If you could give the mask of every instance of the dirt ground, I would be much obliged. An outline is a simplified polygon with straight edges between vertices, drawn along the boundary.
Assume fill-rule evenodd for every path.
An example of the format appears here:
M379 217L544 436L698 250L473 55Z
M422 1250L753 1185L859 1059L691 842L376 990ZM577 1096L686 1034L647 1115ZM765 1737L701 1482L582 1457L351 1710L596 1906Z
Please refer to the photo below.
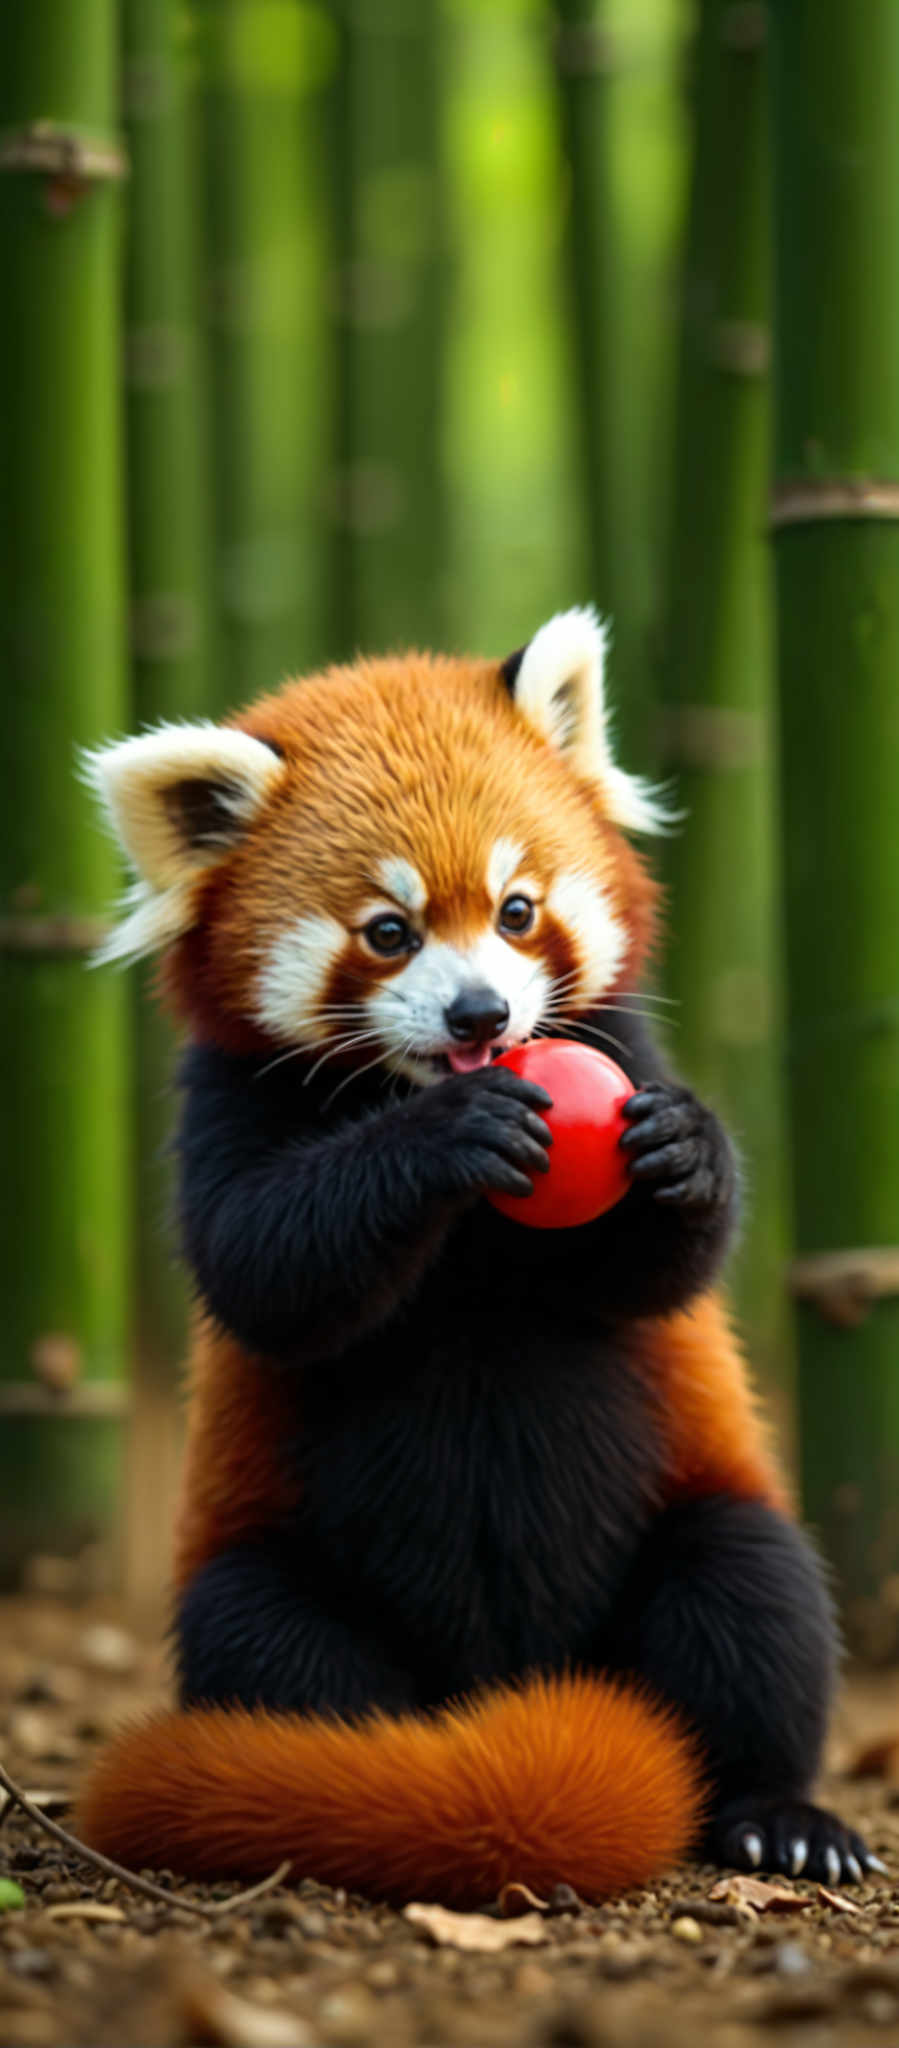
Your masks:
M779 1910L709 1897L721 1873L692 1865L597 1909L563 1896L517 1920L487 1919L487 1938L515 1942L492 1953L465 1951L455 1917L448 1947L407 1916L304 1880L214 1915L189 1912L186 1901L224 1904L239 1888L183 1886L164 1874L172 1905L151 1902L82 1864L8 1804L0 1819L0 1928L0 2048L185 2048L218 2042L225 2048L369 2048L694 2048L743 2048L778 2040L799 2048L853 2048L878 2041L899 2048L899 1775L853 1778L848 1770L864 1745L881 1736L899 1738L899 1675L850 1677L836 1722L825 1797L859 1827L892 1872L827 1904L812 1883L785 1883ZM0 1603L0 1756L23 1789L57 1797L47 1809L65 1823L63 1803L95 1747L121 1718L167 1697L165 1658L160 1641L139 1641L112 1605L71 1607L34 1599Z

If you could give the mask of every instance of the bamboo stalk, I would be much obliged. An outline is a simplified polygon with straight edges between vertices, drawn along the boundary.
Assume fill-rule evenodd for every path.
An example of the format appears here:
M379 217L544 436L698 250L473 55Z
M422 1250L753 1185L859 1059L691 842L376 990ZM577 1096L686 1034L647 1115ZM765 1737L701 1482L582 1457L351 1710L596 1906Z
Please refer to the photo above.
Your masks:
M0 249L4 287L0 366L3 387L0 516L0 576L8 795L2 844L3 980L4 1339L0 1359L0 1570L8 1583L32 1550L77 1550L108 1537L118 1486L126 1317L128 1096L127 991L115 978L85 973L85 949L115 894L118 867L97 831L74 775L74 745L125 725L124 568L121 556L118 305L122 154L118 136L116 11L112 0L35 0L9 17L0 75Z
M673 773L687 819L668 847L667 985L680 1004L673 1050L695 1086L715 1103L739 1136L747 1173L747 1218L734 1277L739 1315L766 1381L786 1393L791 1381L788 1305L783 1283L786 1238L779 920L777 915L769 563L764 530L769 454L768 119L764 12L727 0L701 0L696 68L694 157L684 280L662 690L663 769Z
M560 133L569 183L565 240L577 397L577 443L588 545L590 591L613 624L611 674L623 755L642 768L650 767L656 729L654 647L666 487L668 311L680 227L682 144L677 117L677 75L682 17L663 0L637 7L632 0L555 0L555 56Z
M196 0L202 126L204 135L207 302L214 436L216 591L222 638L220 703L239 704L327 652L330 606L325 480L330 440L331 376L323 273L327 275L323 91L335 61L335 34L326 11L291 0Z
M899 806L899 13L893 0L873 0L862 10L831 0L776 0L772 8L776 206L776 476L773 503L783 775L790 1074L797 1247L802 1258L866 1247L885 1255L899 1244L899 881L896 824ZM899 1569L899 1292L875 1295L859 1322L834 1321L808 1298L798 1310L803 1474L805 1504L838 1568L852 1640L881 1655L899 1648L899 1618L894 1595Z
M440 85L441 48L439 0L394 0L383 9L369 0L342 0L340 57L335 104L338 266L337 291L340 378L334 499L337 573L335 631L338 646L347 654L360 645L373 650L444 641L447 564L446 496L442 452L443 411L444 243Z
M128 515L133 718L142 725L209 713L214 696L211 657L211 517L206 420L197 316L197 201L183 42L179 42L176 0L124 0L122 20L125 115L131 165L125 263ZM161 1588L168 1559L171 1483L177 1448L176 1376L185 1347L186 1291L170 1242L171 1179L165 1151L171 1120L172 1031L154 999L153 970L140 975L135 990L135 1105L136 1199L133 1321L135 1380L129 1467L126 1566L131 1599L148 1600Z

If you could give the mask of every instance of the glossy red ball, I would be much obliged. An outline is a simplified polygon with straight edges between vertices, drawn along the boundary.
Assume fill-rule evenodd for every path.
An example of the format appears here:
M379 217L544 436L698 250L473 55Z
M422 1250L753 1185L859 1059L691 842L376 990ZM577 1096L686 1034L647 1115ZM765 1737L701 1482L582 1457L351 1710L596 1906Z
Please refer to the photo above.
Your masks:
M546 1089L553 1107L542 1113L553 1135L549 1172L534 1174L532 1196L516 1196L497 1191L487 1195L491 1203L504 1214L533 1228L565 1228L589 1222L621 1200L630 1183L626 1154L619 1149L619 1139L628 1126L621 1109L635 1091L625 1072L603 1053L566 1039L535 1039L501 1054L495 1062Z

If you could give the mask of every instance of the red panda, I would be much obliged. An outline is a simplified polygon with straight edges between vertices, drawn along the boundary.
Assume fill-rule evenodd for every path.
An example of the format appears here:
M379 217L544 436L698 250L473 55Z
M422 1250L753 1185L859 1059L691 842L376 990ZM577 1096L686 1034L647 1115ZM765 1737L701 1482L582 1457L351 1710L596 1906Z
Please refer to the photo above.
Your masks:
M602 627L591 611L556 616L506 662L418 654L362 661L290 682L226 723L163 727L90 756L89 771L138 880L104 957L123 960L164 948L163 987L188 1036L180 1077L180 1230L197 1297L188 1435L174 1569L180 1709L125 1731L99 1760L80 1798L85 1838L115 1857L201 1876L262 1873L287 1856L294 1871L389 1898L483 1903L510 1877L600 1898L699 1848L718 1861L851 1881L876 1864L860 1838L810 1801L833 1679L835 1627L818 1560L792 1513L722 1300L713 1291L736 1213L738 1168L718 1118L666 1072L645 1024L641 977L656 918L656 890L631 838L661 823L653 792L614 762L604 690ZM634 1084L626 1110L630 1189L615 1209L576 1230L530 1232L483 1200L496 1187L525 1195L550 1161L546 1093L494 1063L497 1052L541 1032L609 1045Z

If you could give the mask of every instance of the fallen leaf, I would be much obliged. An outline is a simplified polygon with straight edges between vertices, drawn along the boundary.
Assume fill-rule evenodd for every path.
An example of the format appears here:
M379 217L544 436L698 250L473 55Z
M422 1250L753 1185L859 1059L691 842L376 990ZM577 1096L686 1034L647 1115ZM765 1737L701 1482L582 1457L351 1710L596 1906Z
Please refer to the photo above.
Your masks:
M899 1731L884 1735L863 1745L852 1755L845 1768L845 1774L851 1779L870 1777L899 1781Z
M26 1903L25 1895L21 1887L15 1881L5 1878L0 1878L0 1914L23 1909Z
M127 1914L119 1907L88 1900L60 1902L44 1908L44 1918L52 1920L80 1920L88 1922L117 1923L126 1923Z
M531 1911L546 1912L548 1908L548 1901L540 1898L524 1882L512 1880L504 1885L498 1897L499 1911L503 1918L520 1917Z
M437 1905L413 1903L404 1909L404 1916L436 1944L474 1952L493 1953L518 1944L531 1945L545 1942L549 1939L543 1919L537 1912L528 1912L520 1917L502 1920L477 1913L459 1913Z
M799 1893L790 1888L748 1875L730 1874L718 1881L707 1895L712 1900L720 1900L750 1908L755 1912L789 1912L807 1908L815 1903L813 1895Z
M313 2048L314 2038L305 2020L282 2009L260 2006L226 1988L219 1980L206 1972L190 1970L180 1977L177 1986L178 2003L191 2040L217 2048Z
M860 1905L844 1896L819 1885L817 1891L817 1897L819 1902L846 1914L859 1914L864 1910Z

